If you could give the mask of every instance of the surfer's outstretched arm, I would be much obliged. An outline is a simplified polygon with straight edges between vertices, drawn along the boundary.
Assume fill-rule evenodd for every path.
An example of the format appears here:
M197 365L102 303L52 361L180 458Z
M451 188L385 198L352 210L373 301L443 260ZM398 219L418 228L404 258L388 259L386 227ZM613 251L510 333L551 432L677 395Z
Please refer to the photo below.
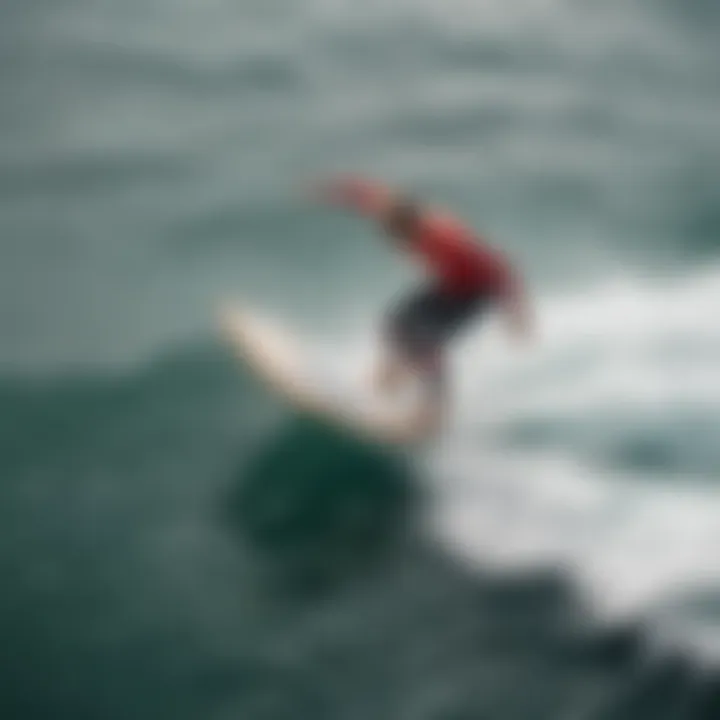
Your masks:
M322 201L352 210L377 222L392 237L406 240L411 239L423 228L437 224L447 227L456 223L454 216L447 210L418 200L410 194L400 189L390 187L381 183L354 175L341 175L316 185L314 195Z
M317 194L322 201L350 209L376 220L381 220L401 194L382 184L352 175L344 175L335 177L320 184L317 188Z
M503 294L502 303L504 308L507 328L513 338L525 342L531 339L533 332L533 316L529 300L522 284L518 278L514 276L511 277Z

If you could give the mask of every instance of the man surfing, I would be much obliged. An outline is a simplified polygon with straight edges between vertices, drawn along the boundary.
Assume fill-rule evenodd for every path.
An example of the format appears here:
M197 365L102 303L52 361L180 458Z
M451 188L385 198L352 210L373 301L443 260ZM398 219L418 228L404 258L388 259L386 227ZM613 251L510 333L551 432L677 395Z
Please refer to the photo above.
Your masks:
M375 371L376 386L387 393L412 376L420 377L425 392L413 424L414 434L425 435L437 430L444 414L447 396L443 352L449 341L481 315L492 308L504 310L510 332L519 339L529 339L531 329L529 306L519 278L501 252L487 245L476 233L449 214L381 184L354 176L333 177L317 188L319 198L328 203L353 210L375 221L383 231L393 246L425 265L428 277L421 285L390 310L386 318L382 334L385 348Z

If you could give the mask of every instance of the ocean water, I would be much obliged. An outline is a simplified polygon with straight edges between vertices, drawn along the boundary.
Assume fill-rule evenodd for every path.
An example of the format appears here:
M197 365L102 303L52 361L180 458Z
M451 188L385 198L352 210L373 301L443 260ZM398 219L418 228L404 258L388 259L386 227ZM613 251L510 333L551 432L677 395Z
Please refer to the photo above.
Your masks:
M720 717L720 330L716 319L720 300L720 12L710 0L443 0L204 0L5 0L0 25L0 651L2 718L158 720L390 719L394 720L707 719ZM302 183L340 169L368 173L449 205L515 258L536 298L540 338L522 352L505 342L494 321L463 339L453 354L455 418L443 442L414 455L391 453L290 412L264 393L217 341L212 314L222 298L249 299L291 322L333 377L356 384L370 361L378 315L414 277L365 223L307 202Z

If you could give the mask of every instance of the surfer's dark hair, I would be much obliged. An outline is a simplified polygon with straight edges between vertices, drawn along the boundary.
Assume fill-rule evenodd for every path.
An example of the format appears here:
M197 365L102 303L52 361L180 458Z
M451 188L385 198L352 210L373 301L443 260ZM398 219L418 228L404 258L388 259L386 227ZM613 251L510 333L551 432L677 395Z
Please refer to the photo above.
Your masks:
M412 196L408 195L403 195L396 199L393 203L387 214L386 221L389 227L396 231L408 231L414 229L417 225L420 219L422 212L422 207L420 202Z

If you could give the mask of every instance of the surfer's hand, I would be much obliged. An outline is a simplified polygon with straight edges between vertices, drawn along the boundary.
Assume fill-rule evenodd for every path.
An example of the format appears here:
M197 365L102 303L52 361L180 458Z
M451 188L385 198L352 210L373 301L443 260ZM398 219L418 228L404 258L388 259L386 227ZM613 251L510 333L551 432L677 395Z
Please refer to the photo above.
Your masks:
M310 187L310 192L311 196L321 201L346 205L352 205L355 197L363 192L366 187L367 183L356 177L351 175L338 175L330 178L312 183Z
M534 334L534 316L528 298L522 286L515 276L511 276L511 280L503 297L503 307L507 331L514 341L520 344L529 344Z
M509 333L513 341L524 346L528 345L532 342L534 334L532 324L528 316L522 313L514 313L509 316L507 325Z
M327 180L316 185L314 195L322 201L350 209L365 215L376 218L382 216L394 196L390 190L379 184L352 174L345 174L332 177Z
M512 296L505 306L504 323L508 334L514 342L524 345L529 344L532 339L533 333L533 323L529 309L519 296Z

